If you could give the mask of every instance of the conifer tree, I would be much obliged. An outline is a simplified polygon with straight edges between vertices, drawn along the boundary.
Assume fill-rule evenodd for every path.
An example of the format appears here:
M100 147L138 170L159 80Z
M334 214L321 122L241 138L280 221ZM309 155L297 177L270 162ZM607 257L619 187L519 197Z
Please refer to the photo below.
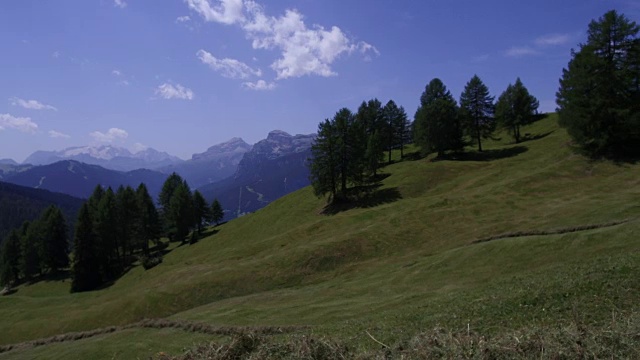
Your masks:
M198 234L202 233L202 227L210 218L211 211L205 199L201 193L197 189L193 195L193 205L194 215L196 223L196 226Z
M529 94L528 90L523 84L519 77L513 85L509 84L506 90L500 96L496 104L495 113L496 118L499 124L510 132L516 141L518 144L522 138L521 133L521 127L530 124L535 120L539 103L535 97Z
M377 176L377 171L384 158L384 143L382 139L378 130L376 130L368 136L368 139L365 156L366 164L366 170L370 175Z
M22 228L21 249L21 270L22 274L25 279L30 279L37 275L42 274L41 259L40 255L42 246L43 230L40 222L35 221L30 223L25 223Z
M117 231L118 235L118 239L121 249L122 257L125 257L127 252L132 255L135 247L134 240L135 229L140 211L137 204L135 191L129 186L126 187L120 186L116 194L118 225Z
M117 199L112 189L108 188L105 192L98 206L98 211L95 215L95 232L97 240L98 255L101 275L103 279L109 279L113 278L119 274L123 267L123 260L121 252L119 250L118 217Z
M464 146L463 134L459 119L459 113L455 99L447 89L440 79L435 78L426 86L425 90L421 96L421 105L417 111L415 117L415 141L422 149L423 153L428 153L437 152L439 158L446 151L451 150L456 151L461 150Z
M50 206L45 212L40 220L44 229L43 232L43 240L41 258L43 267L54 273L69 266L69 251L67 235L67 225L61 210L55 206Z
M20 240L20 235L18 230L12 230L2 243L2 246L0 250L0 285L10 287L18 281L20 277L20 259L21 255Z
M478 151L482 152L482 139L489 138L495 129L495 121L493 116L495 110L494 101L494 97L490 96L488 88L477 75L474 75L470 81L466 85L460 99L460 103L462 122L465 132L478 143Z
M141 183L136 191L136 196L137 208L139 212L135 226L135 235L138 241L138 247L146 254L148 254L149 248L149 241L155 241L160 238L161 229L161 225L158 212L150 195L145 184Z
M94 230L94 222L92 218L89 204L85 203L81 208L79 212L74 235L74 253L72 267L72 279L71 292L85 291L94 289L100 285L102 281L100 270L100 260L98 257L100 250L98 244L97 236Z
M219 225L219 223L223 220L224 216L224 211L220 203L216 197L213 202L211 206L211 220L217 224L215 225Z
M640 26L615 10L611 10L589 24L587 43L579 45L579 51L572 51L572 57L560 80L560 87L556 95L560 125L566 128L573 140L590 156L640 156L640 40L639 36Z
M329 194L330 200L335 198L337 194L338 178L338 157L337 136L334 124L328 118L325 121L320 123L318 127L317 136L311 148L312 157L309 165L310 171L310 179L316 196L322 196Z
M195 224L193 201L192 195L187 183L184 180L175 190L170 200L169 207L168 217L172 227L175 239L184 242L191 229Z

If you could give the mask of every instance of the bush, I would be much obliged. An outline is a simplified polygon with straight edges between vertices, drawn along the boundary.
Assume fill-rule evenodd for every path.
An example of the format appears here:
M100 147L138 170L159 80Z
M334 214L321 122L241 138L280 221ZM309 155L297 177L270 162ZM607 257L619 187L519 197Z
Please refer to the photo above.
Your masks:
M162 261L163 259L161 254L160 253L156 253L154 254L146 255L141 258L141 262L145 270L146 270L150 269L158 265L163 262Z

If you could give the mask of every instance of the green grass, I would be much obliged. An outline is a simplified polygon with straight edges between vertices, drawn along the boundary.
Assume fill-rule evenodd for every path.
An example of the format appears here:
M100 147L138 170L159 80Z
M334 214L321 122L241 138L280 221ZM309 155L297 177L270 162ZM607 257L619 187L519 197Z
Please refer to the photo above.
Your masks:
M68 294L69 281L51 282L22 287L14 294L0 299L0 346L63 333L131 323L146 318L166 317L207 322L217 325L311 325L313 333L339 338L363 350L376 346L365 331L390 344L406 341L416 334L439 325L454 330L468 329L493 335L532 327L543 328L578 322L601 328L612 321L612 317L637 314L640 295L640 165L588 160L571 152L565 131L558 128L555 115L533 124L524 131L540 138L513 145L507 137L484 144L484 156L471 151L467 161L425 159L398 161L382 170L389 175L367 205L345 210L332 215L323 215L324 200L315 198L309 187L278 200L262 210L223 225L216 234L196 244L174 248L161 265L147 271L137 266L108 289L89 293ZM516 231L541 231L620 221L629 220L621 225L563 234L500 239L478 244L473 241ZM126 349L130 341L116 333L93 345L94 356L102 349ZM79 346L64 343L4 354L32 357L48 349L58 355ZM189 336L172 344L192 345ZM159 343L158 351L176 347ZM153 331L149 331L149 345L154 346ZM141 350L137 354L144 357L154 353Z

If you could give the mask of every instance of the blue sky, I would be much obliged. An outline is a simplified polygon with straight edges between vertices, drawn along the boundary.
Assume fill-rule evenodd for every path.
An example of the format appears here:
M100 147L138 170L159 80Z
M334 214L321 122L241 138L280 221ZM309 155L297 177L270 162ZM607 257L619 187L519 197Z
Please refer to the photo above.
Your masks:
M237 135L251 144L265 137L270 130L279 129L292 133L314 133L318 123L344 106L356 110L360 102L375 97L386 103L390 98L403 106L412 119L425 85L434 77L441 78L457 99L470 77L477 73L496 97L518 76L541 103L541 111L553 111L558 80L569 59L571 49L584 40L588 22L614 8L635 21L640 21L640 1L566 0L543 1L319 0L3 0L0 6L0 157L21 161L35 150L57 150L72 146L110 144L137 150L148 146L185 158Z

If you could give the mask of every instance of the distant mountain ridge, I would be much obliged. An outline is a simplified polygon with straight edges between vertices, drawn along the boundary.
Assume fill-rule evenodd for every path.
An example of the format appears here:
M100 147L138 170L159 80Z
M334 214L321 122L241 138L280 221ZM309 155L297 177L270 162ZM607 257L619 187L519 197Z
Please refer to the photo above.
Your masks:
M153 169L168 165L182 162L183 160L165 152L161 152L152 148L148 148L134 153L125 148L108 145L101 146L86 146L72 147L58 151L36 151L24 160L23 164L42 165L49 165L62 160L73 160L89 164L101 166L108 169L122 171L129 171L144 168L149 169Z
M311 154L310 149L316 136L315 134L293 136L281 130L275 130L270 132L266 138L256 143L251 150L244 154L233 176L212 184L204 186L199 189L208 201L217 198L225 209L227 220L255 211L267 205L280 197L310 184L307 161Z
M31 188L48 190L65 194L80 198L88 198L98 184L115 189L121 185L136 187L141 183L145 183L151 195L156 199L168 175L147 169L141 169L125 172L107 169L97 165L87 164L72 160L63 160L50 165L35 166L23 171L14 173L3 180L7 182Z
M6 234L12 229L18 228L25 221L30 221L40 217L42 213L48 206L53 205L60 207L64 214L67 221L67 226L72 229L79 209L84 202L84 200L60 193L56 193L45 190L29 188L4 182L0 182L0 243Z
M235 173L238 165L246 152L251 150L252 146L240 138L235 137L227 141L210 147L205 152L193 154L191 159L183 162L169 165L164 167L158 168L158 171L168 174L175 172L185 179L191 187L196 188L227 178Z

